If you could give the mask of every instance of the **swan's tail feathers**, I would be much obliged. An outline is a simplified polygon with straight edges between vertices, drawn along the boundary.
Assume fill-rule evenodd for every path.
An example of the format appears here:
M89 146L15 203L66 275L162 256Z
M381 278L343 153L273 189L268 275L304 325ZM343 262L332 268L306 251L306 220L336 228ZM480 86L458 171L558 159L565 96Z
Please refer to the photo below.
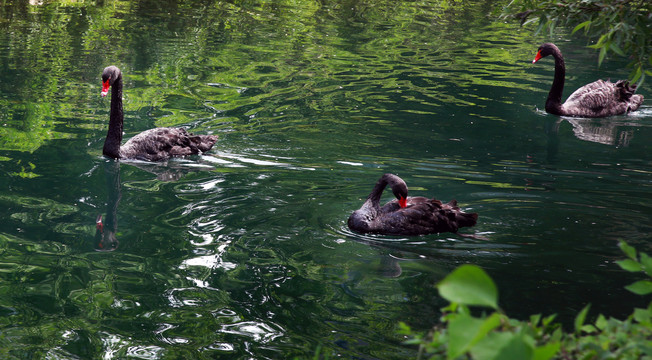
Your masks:
M616 83L616 93L619 100L627 104L626 113L637 110L643 102L643 96L635 93L637 86L636 84L631 84L625 80L621 80Z
M201 152L205 152L209 151L216 142L218 138L217 136L211 135L194 135L190 138L192 142Z
M629 99L629 103L628 105L627 112L629 112L637 110L643 102L644 98L642 95L636 94Z
M616 82L616 87L618 91L618 95L622 101L626 101L630 99L635 93L637 88L637 84L631 85L628 81L624 80L620 80Z
M469 227L474 226L477 222L478 214L476 213L467 213L459 212L457 213L456 214L456 221L458 225L458 227Z

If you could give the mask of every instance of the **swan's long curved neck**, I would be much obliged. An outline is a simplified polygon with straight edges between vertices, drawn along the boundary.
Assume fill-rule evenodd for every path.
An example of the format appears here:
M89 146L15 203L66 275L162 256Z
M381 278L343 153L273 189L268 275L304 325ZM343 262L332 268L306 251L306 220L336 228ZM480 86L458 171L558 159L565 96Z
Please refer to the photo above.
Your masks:
M110 112L110 119L109 126L103 149L103 155L113 158L120 158L120 147L122 139L123 129L123 121L124 117L123 113L122 96L122 76L121 73L111 86L112 88Z
M407 198L407 187L404 181L397 176L392 174L387 173L382 176L378 181L374 187L372 191L368 197L363 207L370 207L374 209L380 209L380 199L384 190L388 185L391 187L392 191L397 198L401 197L403 198Z
M562 103L561 99L564 86L565 78L565 65L563 57L560 52L556 52L552 54L555 61L555 68L554 79L547 99L545 108L547 112L552 114L561 115L561 109Z
M380 208L380 200L383 192L388 183L387 179L383 176L376 184L371 192L368 197L363 206L368 206L376 210Z

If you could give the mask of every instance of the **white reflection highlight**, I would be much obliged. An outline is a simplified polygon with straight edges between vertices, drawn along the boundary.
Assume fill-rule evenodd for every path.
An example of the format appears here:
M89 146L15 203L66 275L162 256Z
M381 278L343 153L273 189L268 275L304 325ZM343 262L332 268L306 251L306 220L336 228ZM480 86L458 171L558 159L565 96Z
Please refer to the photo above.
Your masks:
M264 343L269 342L283 335L283 331L274 329L270 325L253 321L248 321L232 324L227 324L222 326L221 332L240 335L247 336L255 340L255 341Z
M226 262L221 259L220 254L215 254L213 255L206 255L184 260L180 266L180 269L186 269L191 266L201 266L206 267L210 269L214 269L221 268L225 270L230 270L236 268L236 263Z

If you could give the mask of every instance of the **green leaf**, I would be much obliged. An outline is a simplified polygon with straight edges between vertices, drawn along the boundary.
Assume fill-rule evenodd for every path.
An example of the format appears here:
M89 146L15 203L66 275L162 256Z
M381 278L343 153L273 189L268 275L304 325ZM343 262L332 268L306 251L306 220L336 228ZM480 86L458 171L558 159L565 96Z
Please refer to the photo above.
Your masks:
M484 306L496 309L498 308L498 291L494 282L482 269L474 265L462 265L456 269L437 285L440 295L448 301L471 306Z
M522 334L516 334L508 332L496 332L490 334L484 339L471 349L471 353L474 359L481 360L520 359L531 359L533 355L534 351L531 337L529 342L528 337Z
M640 264L642 265L643 269L647 275L652 277L652 258L648 255L645 253L640 253Z
M628 245L625 241L621 240L620 242L619 240L619 247L629 258L633 260L637 260L637 253L635 248L631 246Z
M629 291L639 295L647 295L651 293L652 293L652 281L646 280L641 280L629 285L625 287Z
M600 48L598 63L598 65L599 67L602 63L607 53L607 46L604 46Z
M573 34L579 30L585 27L587 27L587 31L591 23L591 20L588 20L579 24L572 30L572 34Z
M597 319L595 323L595 325L599 330L603 330L605 329L607 325L607 321L604 315L600 314Z
M545 328L546 327L550 324L551 324L554 319L555 319L557 315L555 314L553 314L543 319L542 324Z
M454 359L469 351L477 342L481 340L492 330L500 325L500 315L494 312L489 318L483 319L478 319L466 314L460 314L450 320L448 325L449 339L447 354L447 359Z
M617 54L621 56L626 56L625 54L618 46L615 42L612 42L610 45L610 49L616 53Z
M576 317L574 322L575 332L579 334L581 331L585 321L587 315L590 308L590 304L588 304L588 305L584 307Z
M558 327L553 333L550 338L551 341L561 341L561 340L564 335L563 330L562 332L561 327Z
M642 71L642 67L639 65L636 69L633 76L631 80L631 82L635 82L641 77L643 73Z
M590 324L586 324L581 327L582 332L588 333L592 333L597 332L597 331L596 327Z
M641 264L633 260L629 259L625 259L625 260L616 261L616 265L617 263L622 269L627 271L630 272L638 272L642 270L642 268Z
M561 343L558 341L554 342L550 342L542 346L538 347L534 349L534 353L532 359L535 360L548 360L553 358L559 351L561 347Z
M541 314L537 314L535 315L531 315L530 318L530 323L533 327L537 326L541 318Z
M634 309L633 318L639 323L649 324L651 323L652 315L648 309L644 309L636 308Z
M410 335L412 334L412 330L410 326L403 322L399 322L398 327L398 333L404 335Z
M416 336L413 338L409 339L402 342L402 344L407 345L420 345L420 344L425 341L420 337Z

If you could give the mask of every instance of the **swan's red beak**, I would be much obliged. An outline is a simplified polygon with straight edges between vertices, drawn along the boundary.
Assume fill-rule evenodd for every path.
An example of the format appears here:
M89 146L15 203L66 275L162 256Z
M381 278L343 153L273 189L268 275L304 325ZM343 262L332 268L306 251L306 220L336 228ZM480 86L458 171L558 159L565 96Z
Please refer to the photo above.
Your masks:
M102 97L105 97L108 93L110 85L110 79L107 79L103 84L101 93Z
M407 198L401 196L398 200L400 207L403 208L407 207Z
M542 58L541 54L541 50L538 50L538 51L533 61L532 62L532 63L536 63L538 60Z

